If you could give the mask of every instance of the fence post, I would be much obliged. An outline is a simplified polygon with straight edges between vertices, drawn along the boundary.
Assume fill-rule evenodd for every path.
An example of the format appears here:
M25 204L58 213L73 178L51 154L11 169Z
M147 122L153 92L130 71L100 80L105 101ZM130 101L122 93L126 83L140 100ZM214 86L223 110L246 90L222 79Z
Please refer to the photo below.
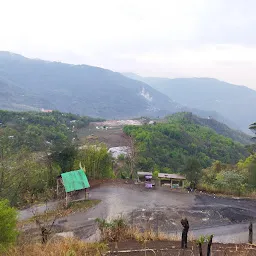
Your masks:
M134 219L133 214L133 210L132 213L132 231L134 227L134 222L133 217Z
M253 226L252 221L249 226L249 236L248 241L251 245L253 242Z
M159 223L158 220L159 222L158 217L158 213L157 215L157 239L159 236Z
M211 254L211 249L213 237L213 235L211 235L209 241L208 240L207 252L207 256L210 256Z

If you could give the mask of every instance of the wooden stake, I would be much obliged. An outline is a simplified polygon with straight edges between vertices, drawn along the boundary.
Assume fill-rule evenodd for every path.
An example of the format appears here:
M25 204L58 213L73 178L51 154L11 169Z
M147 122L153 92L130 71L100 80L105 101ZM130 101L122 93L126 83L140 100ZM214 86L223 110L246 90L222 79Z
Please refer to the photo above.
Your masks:
M68 206L68 193L66 191L66 209Z
M249 226L249 236L248 240L249 244L253 244L253 226L252 221Z
M59 191L59 180L57 178L57 197L58 199Z
M199 255L202 256L203 256L202 249L202 243L200 243L198 244L199 250Z
M209 241L208 240L207 252L207 256L210 256L211 254L211 249L213 237L213 235L211 235Z

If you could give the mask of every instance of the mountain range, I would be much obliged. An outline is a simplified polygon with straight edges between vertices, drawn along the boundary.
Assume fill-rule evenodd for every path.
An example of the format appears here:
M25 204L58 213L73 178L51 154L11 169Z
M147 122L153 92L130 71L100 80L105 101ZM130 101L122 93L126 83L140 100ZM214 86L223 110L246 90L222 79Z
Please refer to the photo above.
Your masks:
M4 87L4 92L0 94L0 107L7 109L15 109L19 108L23 110L44 108L51 109L56 109L65 112L71 112L76 114L108 118L126 118L146 115L161 116L178 111L180 105L172 100L167 96L143 82L128 78L119 73L104 69L85 65L74 65L26 58L20 55L7 52L0 52L0 83L1 91Z
M52 62L36 59L30 59L14 53L0 51L0 108L11 110L26 110L54 109L59 111L110 119L130 118L142 116L159 117L182 111L191 112L203 117L209 116L234 128L248 132L248 126L255 121L253 107L256 103L256 91L243 86L238 86L219 81L215 79L201 78L176 79L143 77L130 73L123 74L105 69L84 65L75 65L57 62Z
M198 109L202 109L206 111L215 111L221 115L224 119L229 121L228 125L241 130L248 132L249 125L255 121L256 117L255 111L256 103L256 91L245 86L241 86L228 83L211 78L176 78L176 79L152 77L144 77L131 73L125 73L126 76L136 80L144 82L168 96L183 105L191 109L195 108Z

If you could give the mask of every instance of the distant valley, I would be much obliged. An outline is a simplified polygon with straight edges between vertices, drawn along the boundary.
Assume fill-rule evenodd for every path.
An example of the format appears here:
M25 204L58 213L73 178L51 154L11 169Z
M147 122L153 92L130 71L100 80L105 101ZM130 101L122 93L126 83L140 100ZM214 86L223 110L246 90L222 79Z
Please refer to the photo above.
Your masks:
M157 78L146 78L130 73L122 74L101 68L84 65L74 65L26 58L20 55L8 52L0 52L0 109L27 111L32 110L39 111L43 108L102 118L111 119L133 118L142 116L161 117L178 112L191 112L204 118L211 117L233 128L249 132L248 127L250 123L254 122L254 105L256 101L256 92L246 87L238 86L219 81L215 79L203 78L179 79Z
M132 73L125 73L125 75L133 79L144 82L175 100L181 104L191 109L195 108L198 109L202 109L206 111L215 111L222 116L228 125L242 130L248 132L249 125L254 122L255 118L256 96L256 91L248 88L248 87L236 85L210 78L178 78L174 79L151 77L142 77Z

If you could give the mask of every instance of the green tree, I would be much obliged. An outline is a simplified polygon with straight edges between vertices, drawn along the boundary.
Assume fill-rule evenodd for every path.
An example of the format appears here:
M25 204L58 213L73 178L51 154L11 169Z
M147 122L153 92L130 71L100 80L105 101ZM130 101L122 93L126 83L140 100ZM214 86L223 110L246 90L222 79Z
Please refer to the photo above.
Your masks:
M249 185L253 186L251 187L255 189L256 187L256 161L254 160L248 167L248 181Z
M245 181L245 177L242 175L233 170L228 170L230 171L223 171L217 174L215 183L216 187L220 188L221 190L225 192L225 191L230 193L231 192L237 194L239 197L245 190L245 185L246 187Z
M58 163L61 169L62 174L63 173L71 171L74 165L75 160L77 155L77 150L75 146L71 145L69 146L68 146L59 151L56 151L52 153L51 157L53 161Z
M1 200L0 203L0 250L2 250L13 244L16 240L18 233L16 228L17 220L17 212L14 208L10 207L8 200Z
M85 169L87 176L92 179L109 178L113 178L112 160L107 148L105 144L101 144L97 145L89 145L79 151L77 156L76 159L74 166L75 170L80 168L80 163Z
M249 128L250 130L256 134L256 122L252 124L249 126ZM253 138L256 139L256 137Z
M200 163L196 158L192 157L187 159L183 172L186 176L187 180L190 182L190 186L195 189L201 177L202 171Z
M252 154L251 158L250 159L250 163L248 168L249 176L249 184L254 188L256 188L256 161L255 154ZM256 135L256 123L254 123L249 126L249 129L255 133ZM251 153L254 153L256 150L256 145L255 143L252 147L251 145ZM253 138L255 141L256 137Z

